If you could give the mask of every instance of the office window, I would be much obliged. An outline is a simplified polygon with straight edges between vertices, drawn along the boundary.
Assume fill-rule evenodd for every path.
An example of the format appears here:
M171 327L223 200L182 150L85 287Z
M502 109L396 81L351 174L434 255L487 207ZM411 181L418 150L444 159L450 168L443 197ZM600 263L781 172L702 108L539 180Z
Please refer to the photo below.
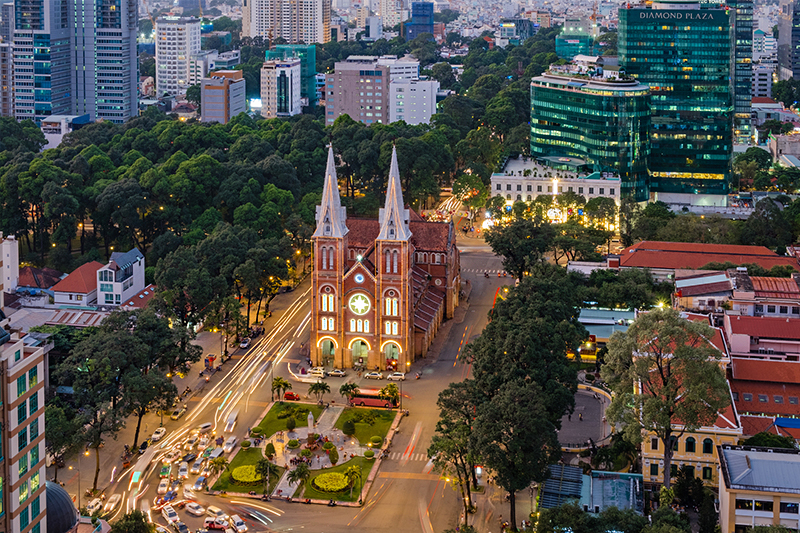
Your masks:
M650 475L653 476L658 476L658 464L654 463L650 465Z
M38 410L38 394L34 394L30 397L29 402L29 415L33 417L34 413Z
M38 419L37 417L31 424L30 423L29 430L30 440L32 441L37 438L39 434Z
M27 446L28 442L27 432L27 428L23 428L18 434L18 451L20 452Z
M18 424L21 424L26 420L27 416L27 406L25 402L24 402L18 406L17 410L18 420Z
M17 398L18 398L24 394L27 390L26 383L26 377L27 376L23 375L17 378Z
M29 511L26 506L21 512L19 516L20 518L20 528L22 529L26 528L29 524ZM22 486L20 489L20 504L25 500L22 497L23 493L22 492ZM27 487L25 487L25 499L27 499ZM27 482L24 483L27 485Z
M711 480L712 478L713 472L711 467L703 467L702 472L702 479L705 480Z
M798 397L790 396L788 397L789 403L789 404L796 405L798 404Z
M754 503L754 510L764 512L773 512L773 501L762 501L756 500Z
M38 372L37 367L33 367L28 373L28 386L29 388L33 388L38 382Z
M31 514L31 518L34 518L38 516L40 512L40 498L38 495L37 497L33 499L30 506ZM31 492L35 492L32 489Z
M790 514L797 514L800 509L800 504L793 502L780 502L780 512Z
M40 486L40 481L39 472L36 472L31 476L30 481L31 481L30 486L30 490L31 494L35 493L38 489Z
M659 449L659 439L657 438L651 438L651 449L655 451Z
M28 472L28 456L29 455L25 454L20 457L20 458L18 462L18 466L19 476L21 476Z
M775 403L778 404L783 404L783 396L781 395L774 395L773 398Z
M712 439L708 438L705 438L703 442L703 454L713 454L713 443Z

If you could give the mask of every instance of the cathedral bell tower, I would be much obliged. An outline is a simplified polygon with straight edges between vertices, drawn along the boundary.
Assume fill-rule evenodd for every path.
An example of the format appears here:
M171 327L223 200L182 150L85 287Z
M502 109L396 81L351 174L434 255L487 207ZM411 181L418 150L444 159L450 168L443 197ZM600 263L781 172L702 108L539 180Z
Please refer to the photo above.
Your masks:
M385 370L406 372L414 354L413 337L413 328L412 257L411 232L409 228L409 210L404 207L396 150L393 148L385 206L380 211L379 218L380 228L376 243L377 282L376 305L378 311L379 353L380 367Z
M317 206L316 215L317 226L312 238L314 261L312 284L311 357L315 365L344 368L343 358L344 328L341 302L343 273L345 269L345 252L347 244L346 208L341 205L333 149L329 144L329 149L321 205Z

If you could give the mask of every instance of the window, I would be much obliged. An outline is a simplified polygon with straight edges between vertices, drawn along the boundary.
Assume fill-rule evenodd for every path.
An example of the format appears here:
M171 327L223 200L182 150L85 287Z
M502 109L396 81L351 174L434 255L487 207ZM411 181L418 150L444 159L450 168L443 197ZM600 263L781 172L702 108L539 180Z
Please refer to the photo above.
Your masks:
M18 466L19 476L21 476L28 472L28 456L29 455L25 454L20 457L18 464Z
M713 443L712 439L708 438L707 438L703 440L703 454L712 454L713 452Z
M334 268L334 248L329 246L328 251L328 269L333 270Z
M113 304L113 294L106 294L104 295L105 303L109 304Z
M776 309L776 306L774 305L768 305L767 308L767 312L770 313L775 313Z
M393 273L397 273L398 271L398 257L399 253L397 251L393 251L392 254L392 265Z
M26 506L21 512L19 516L20 522L20 528L25 529L29 524L29 511ZM22 486L20 489L20 504L25 500L22 497L23 493L22 492ZM25 487L25 499L27 499L27 487ZM24 483L27 485L27 482Z
M780 311L780 314L788 314L788 306L781 306L779 307Z
M527 185L526 189L528 193L532 191L532 185Z
M15 362L20 360L21 358L21 351L19 350L18 349L15 353Z
M510 183L508 185L507 183L506 190L508 191L512 190L512 187Z
M571 186L568 187L568 192L574 192L573 189L573 187Z
M398 298L385 298L385 314L387 315L394 316L398 315Z
M37 418L30 424L29 429L29 433L31 441L32 441L38 437L39 433L38 422L38 418Z
M748 402L752 401L752 394L750 393L743 393L743 397L744 401Z
M523 200L522 199L522 195L517 194L519 195L516 196L516 200L519 201Z
M500 191L501 189L502 191L502 185L498 183L496 186L496 190Z
M355 332L356 330L356 323L355 319L351 319L350 322L350 330L351 332Z
M532 199L532 196L531 195L527 195L527 200L529 203Z
M762 403L767 403L768 401L768 396L763 394L759 394L758 397L759 402Z
M113 280L113 275L111 271L107 270L100 270L99 273L99 281L104 282L112 282Z
M615 190L614 188L610 188L609 190L609 194L612 196L615 195Z
M584 189L583 187L579 187L578 190L579 194L583 194L584 193Z
M789 399L789 404L796 405L798 404L798 397L790 396L789 395L788 401Z
M40 497L38 496L32 500L30 507L31 514L31 518L37 517L40 512ZM35 492L35 489L31 488L31 493Z
M757 304L754 307L754 312L757 313L763 313L764 310L763 305Z
M38 444L31 449L30 456L30 463L31 467L35 466L39 461L40 459L39 452L39 448ZM37 488L38 486L38 480L37 482Z
M783 396L781 395L774 395L773 398L775 403L778 404L783 404Z
M17 378L17 398L21 397L27 390L26 385L26 376L24 375Z
M688 453L695 453L696 449L696 441L693 437L689 437L686 439L685 446L685 451Z
M539 185L537 187L537 192L542 192L542 187L543 186Z
M385 268L386 273L390 273L391 263L391 252L387 249L384 255L385 255Z
M26 420L27 416L27 406L25 402L24 402L18 406L17 410L18 420L18 424L21 424Z
M780 512L790 514L797 514L800 508L800 504L793 502L780 502Z
M650 475L653 476L658 476L658 464L654 463L650 465Z
M594 189L595 188L591 187L589 189L589 194L594 194Z
M100 291L103 292L113 292L113 285L111 284L105 283L101 283L100 286Z
M390 321L386 321L385 324L385 334L387 335L391 334L391 323Z
M752 500L742 499L736 499L735 503L735 507L736 509L747 510L752 510L753 506L753 502Z
M756 500L754 503L754 510L764 512L773 512L773 501L762 501Z
M800 315L800 307L793 306L791 312L794 315Z
M326 318L322 318L321 321L321 328L323 331L327 331L328 329L328 323L327 325L328 319Z
M364 331L365 333L369 333L369 320L364 320Z
M34 394L30 397L29 402L29 416L33 416L34 414L38 409L38 394Z
M604 188L600 188L599 190L599 194L602 195L606 192L605 191Z
M522 186L521 184L517 184L516 189L518 192L521 191L522 191Z
M671 439L673 450L673 451L678 452L679 450L679 440L678 438L673 436Z
M18 434L18 451L20 452L27 446L28 442L27 432L27 428L23 428Z
M659 439L657 438L651 438L651 449L655 451L659 449Z
M712 478L712 472L713 472L711 467L703 467L702 472L702 479L705 480L711 480Z
M507 194L506 197L507 200L511 200L511 195L509 194Z
M396 322L392 322L392 335L398 335L398 322L394 321Z
M739 393L737 392L732 392L732 394L734 401L739 401Z
M38 382L38 372L37 367L33 367L28 373L28 387L32 389Z
M673 463L672 465L671 463L670 470L671 474L669 474L673 477L676 477L678 474L678 465Z
M547 191L548 193L552 193L553 191L552 186L548 186L548 190Z
M321 252L321 259L322 257L321 266L324 271L326 269L327 261L327 249L326 247L322 247Z

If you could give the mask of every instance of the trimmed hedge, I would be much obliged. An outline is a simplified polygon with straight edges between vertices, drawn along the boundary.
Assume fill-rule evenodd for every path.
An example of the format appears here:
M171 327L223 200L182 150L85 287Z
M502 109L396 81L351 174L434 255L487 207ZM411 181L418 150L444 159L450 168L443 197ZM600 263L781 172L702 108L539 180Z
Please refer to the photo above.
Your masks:
M338 451L335 447L329 450L329 458L332 464L336 465L339 459L339 456Z
M325 450L329 450L335 448L335 444L333 442L329 441L327 442L325 442L322 447Z
M244 449L246 449L250 447L251 445L251 441L249 440L243 440L241 443L241 447Z
M300 451L299 454L302 457L310 457L312 454L311 450L308 449L304 449Z
M263 483L263 476L257 473L256 470L255 465L245 465L235 468L231 473L231 479L236 483L242 485L258 485Z
M311 485L317 490L328 493L336 493L345 491L349 489L349 484L345 475L338 472L332 472L328 473L324 473L312 478Z
M378 446L382 444L383 443L383 439L379 436L374 436L370 438L370 442L374 445Z
M296 439L290 439L286 445L287 449L296 449L300 447L300 442Z
M364 457L369 458L373 458L375 454L376 453L372 450L368 450L364 452Z

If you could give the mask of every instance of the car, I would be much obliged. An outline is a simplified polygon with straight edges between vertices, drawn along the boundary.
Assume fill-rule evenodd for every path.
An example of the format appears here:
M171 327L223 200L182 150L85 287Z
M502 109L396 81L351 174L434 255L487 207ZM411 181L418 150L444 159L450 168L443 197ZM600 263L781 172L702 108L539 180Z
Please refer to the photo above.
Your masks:
M195 446L199 440L197 436L193 436L186 440L184 444L184 449L187 450L192 450Z
M204 459L208 459L214 451L216 449L214 445L207 447L203 452L201 456Z
M140 443L139 448L139 450L138 448L140 454L143 454L149 446L150 442L149 440L145 440Z
M170 477L172 468L171 469L171 465L172 464L167 463L163 464L159 474L160 478L166 478Z
M95 498L88 503L86 507L87 511L90 516L102 510L103 506L103 501L99 498Z
M340 369L335 369L328 372L328 376L335 377L344 377L346 376L346 372L344 370Z
M214 506L208 506L206 509L206 514L211 517L219 519L223 521L227 521L228 516L223 510L218 507Z
M122 494L113 494L107 501L104 506L104 513L108 513L114 510L119 504L122 498Z
M321 367L315 367L310 370L309 373L310 376L324 379L326 377L326 373L324 369Z
M160 482L157 489L157 494L161 495L166 494L169 489L170 483L168 478L163 478Z
M201 459L197 459L192 465L190 469L190 473L193 474L199 474L201 471L204 465L204 461Z
M207 433L213 429L213 424L211 423L204 423L199 426L193 430L192 431L193 434L196 434L201 435Z
M178 494L175 490L171 489L162 497L158 499L158 504L165 504L173 501L177 498Z
M202 435L199 440L198 443L198 449L206 449L210 441L210 437L206 435Z
M179 516L172 506L166 505L162 510L162 514L166 521L171 524L179 521Z
M364 378L367 379L374 379L378 380L383 379L383 374L380 372L369 372L365 374L364 373Z
M167 463L171 463L175 461L180 457L181 451L179 448L175 448L166 454L162 460L163 462Z
M178 420L184 416L187 410L187 406L182 406L172 412L171 419L174 420Z
M187 525L182 522L183 521L179 521L172 524L177 533L191 533Z
M178 474L178 478L181 479L186 479L188 476L189 467L187 462L182 462L179 467Z
M169 532L165 527L160 525L156 525L156 533L169 533Z
M296 393L289 391L284 393L284 400L286 400L295 401L300 400L300 396Z
M237 515L231 515L230 520L231 524L237 533L244 533L248 530L247 526L242 518Z
M195 502L191 502L187 503L185 508L187 513L191 514L195 516L205 516L205 508L199 504Z
M209 533L208 529L202 528L198 529L197 529L195 533Z
M202 477L206 477L210 476L211 472L211 468L210 465L206 464L206 465L200 473L201 478Z
M393 372L387 376L386 379L392 381L403 381L407 378L405 378L405 373L401 372Z
M237 437L234 436L230 436L225 442L223 446L223 449L225 453L230 453L236 445L237 441Z
M153 442L157 442L162 439L165 435L167 431L166 428L160 427L154 431L154 432L151 437L151 441Z
M245 337L247 338L242 339L242 340L239 346L242 349L246 349L249 347L251 340L252 339Z
M207 477L201 475L201 476L197 478L197 479L192 487L193 492L194 491L201 491L203 490L207 483Z
M203 528L210 530L223 530L227 529L228 522L221 518L211 517L207 517L204 521Z
M181 462L190 463L194 462L197 457L197 453L188 453L181 458Z

